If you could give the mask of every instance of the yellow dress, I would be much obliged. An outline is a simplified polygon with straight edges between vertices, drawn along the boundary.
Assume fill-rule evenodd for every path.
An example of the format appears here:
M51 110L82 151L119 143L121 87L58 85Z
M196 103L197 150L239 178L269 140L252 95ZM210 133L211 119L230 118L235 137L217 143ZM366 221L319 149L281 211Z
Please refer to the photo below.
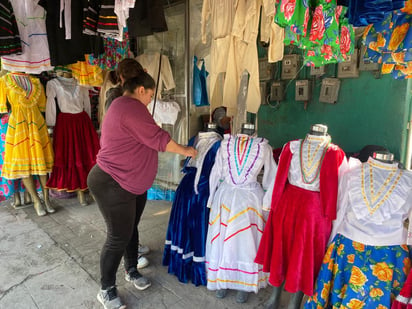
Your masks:
M7 179L16 179L30 176L31 175L45 175L51 172L53 165L53 152L49 137L45 120L41 113L45 111L46 103L46 98L44 89L38 78L33 77L25 74L13 73L9 73L0 78L0 113L7 113L7 102L11 107L11 112L9 120L9 126L6 135L4 159L1 176Z

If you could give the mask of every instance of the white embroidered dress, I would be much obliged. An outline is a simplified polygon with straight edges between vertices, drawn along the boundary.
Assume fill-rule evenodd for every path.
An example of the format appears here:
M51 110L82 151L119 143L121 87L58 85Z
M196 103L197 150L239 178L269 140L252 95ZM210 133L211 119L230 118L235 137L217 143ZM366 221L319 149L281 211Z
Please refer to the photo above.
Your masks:
M221 289L233 289L257 293L258 289L267 286L267 274L262 272L262 267L254 262L255 257L264 228L266 216L263 212L263 206L264 190L270 189L269 196L272 188L268 186L276 174L277 167L272 154L272 150L266 139L257 137L253 138L245 135L231 136L226 134L216 156L215 164L210 175L210 194L208 204L211 209L209 220L209 227L206 244L207 282L207 288L212 290ZM262 186L257 182L257 176L264 166Z
M412 172L398 168L397 163L384 163L369 157L367 162L363 163L351 158L349 171L345 174L339 186L338 205L338 214L334 224L331 239L338 233L354 241L373 246L389 246L407 244L407 231L403 224L408 215L411 223L412 197Z

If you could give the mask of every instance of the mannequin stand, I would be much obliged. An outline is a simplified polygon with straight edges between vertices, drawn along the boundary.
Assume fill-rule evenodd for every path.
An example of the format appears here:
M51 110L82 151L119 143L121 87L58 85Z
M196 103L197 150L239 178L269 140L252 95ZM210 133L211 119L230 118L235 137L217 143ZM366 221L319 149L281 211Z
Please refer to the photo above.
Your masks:
M280 304L280 299L282 288L283 290L283 285L280 287L273 287L273 291L270 297L266 303L265 304L265 309L278 309ZM292 295L288 304L287 309L299 309L304 295L303 292L299 291L297 292L292 294Z
M77 191L77 195L79 203L83 206L87 206L88 204L87 200L86 199L85 193L86 192L78 190L80 191Z
M38 216L43 216L47 214L48 213L53 213L56 211L55 210L51 205L49 198L49 192L47 188L46 189L47 176L45 175L40 175L39 178L42 189L44 201L44 207L36 191L33 178L32 176L28 177L22 179L24 185L29 193L34 204L34 209L35 209Z
M249 292L241 291L238 290L236 296L236 302L239 303L243 303L247 302L249 294ZM216 298L222 299L223 298L227 295L227 289L219 289L221 290L216 290L215 294Z
M16 209L21 209L29 207L33 205L33 203L30 195L28 191L25 191L24 194L24 199L22 204L21 199L20 192L16 192L13 197L14 201L13 200L12 206Z

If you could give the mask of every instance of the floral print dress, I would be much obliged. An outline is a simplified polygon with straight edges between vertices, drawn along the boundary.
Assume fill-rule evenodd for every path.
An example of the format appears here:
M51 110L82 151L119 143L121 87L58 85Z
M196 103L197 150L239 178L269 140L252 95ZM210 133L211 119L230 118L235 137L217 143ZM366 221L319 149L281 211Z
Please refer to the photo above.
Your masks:
M373 62L382 63L382 74L391 74L396 79L412 78L412 0L408 0L403 9L386 14L384 19L381 23L371 24L365 30L363 36L363 43L367 49L365 56L368 60Z

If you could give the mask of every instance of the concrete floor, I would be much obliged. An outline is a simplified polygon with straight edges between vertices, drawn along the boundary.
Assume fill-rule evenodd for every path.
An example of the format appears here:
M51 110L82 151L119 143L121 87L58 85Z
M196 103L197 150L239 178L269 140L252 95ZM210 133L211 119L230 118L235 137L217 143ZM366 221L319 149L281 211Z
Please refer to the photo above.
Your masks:
M16 210L11 205L11 201L0 202L0 308L37 309L76 308L103 308L95 298L99 287L99 258L100 250L105 238L105 225L96 204L92 203L88 206L80 206L76 199L51 199L57 210L56 214L38 217L32 207ZM251 294L247 303L238 305L235 301L235 292L231 290L223 300L215 299L214 291L209 291L204 286L196 287L192 284L181 284L174 275L167 274L167 268L161 265L164 239L170 213L171 203L163 201L148 201L139 228L142 243L151 247L151 252L147 256L151 264L140 271L152 281L152 286L144 291L138 291L129 283L124 280L123 267L119 268L117 282L119 293L128 308L168 308L172 309L213 308L264 308L264 304L271 292L271 287L262 290L257 294ZM283 293L281 308L285 308L289 297L288 293Z

